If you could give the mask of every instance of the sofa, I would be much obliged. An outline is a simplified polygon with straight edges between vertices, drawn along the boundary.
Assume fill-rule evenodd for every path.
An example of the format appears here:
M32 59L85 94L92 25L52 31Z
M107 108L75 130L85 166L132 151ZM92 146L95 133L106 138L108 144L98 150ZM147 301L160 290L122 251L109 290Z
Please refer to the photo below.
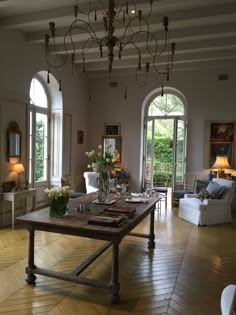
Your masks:
M235 192L235 188L236 182L229 180L218 178L214 178L209 184L204 192L200 192L199 194L185 194L183 198L180 199L178 214L179 217L192 223L198 225L210 225L230 222L232 221L231 206L232 200ZM215 192L213 188L216 188Z

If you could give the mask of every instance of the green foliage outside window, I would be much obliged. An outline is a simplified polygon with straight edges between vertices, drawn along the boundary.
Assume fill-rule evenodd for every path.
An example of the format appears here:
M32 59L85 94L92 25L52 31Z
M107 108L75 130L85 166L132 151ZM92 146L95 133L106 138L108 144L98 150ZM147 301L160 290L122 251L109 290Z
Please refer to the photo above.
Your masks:
M154 141L154 163L153 182L160 182L164 180L162 179L166 179L168 187L169 186L171 185L172 170L173 150L173 142L171 137L159 137L161 138L156 138ZM147 148L150 149L151 147L151 141L149 138ZM147 152L147 156L150 156L150 152ZM181 145L179 142L179 147L181 147ZM178 173L178 169L177 168L177 173ZM183 142L182 145L183 147ZM177 154L178 156L178 151Z
M45 133L44 127L44 123L42 120L36 122L36 144L35 142L36 148L36 156L35 175L35 180L38 181L43 180L44 178L44 149L45 151L44 144L44 131Z

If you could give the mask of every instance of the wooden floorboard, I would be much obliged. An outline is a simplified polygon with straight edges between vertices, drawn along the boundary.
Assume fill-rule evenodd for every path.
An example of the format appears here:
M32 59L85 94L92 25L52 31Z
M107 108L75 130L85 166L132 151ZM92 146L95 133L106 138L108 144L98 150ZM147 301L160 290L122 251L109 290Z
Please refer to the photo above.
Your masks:
M77 314L82 315L153 315L157 314L166 315L220 315L220 295L225 286L236 281L236 214L234 214L232 223L206 227L199 227L178 218L176 209L163 211L155 213L156 250L149 251L147 247L147 240L129 236L122 241L120 249L120 269L121 301L120 305L109 305L107 297L107 291L40 276L37 276L36 286L31 287L25 283L25 267L27 262L28 234L24 226L16 224L15 230L8 228L0 229L0 314L9 315L13 314L22 315L30 314L65 315ZM104 242L70 236L36 231L35 260L37 266L49 268L58 271L71 271L85 258L99 247ZM111 254L110 248L83 272L83 276L110 281ZM148 232L149 222L148 218L134 230L140 232Z

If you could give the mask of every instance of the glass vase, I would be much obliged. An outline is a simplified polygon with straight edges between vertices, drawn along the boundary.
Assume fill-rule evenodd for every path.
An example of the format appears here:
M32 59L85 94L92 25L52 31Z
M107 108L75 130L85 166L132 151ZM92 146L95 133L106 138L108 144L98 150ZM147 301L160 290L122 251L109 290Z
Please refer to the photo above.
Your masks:
M67 213L67 205L69 198L70 197L61 196L60 197L54 198L52 198L49 202L49 216L52 217L61 217L66 215Z
M109 172L101 172L99 173L98 182L98 202L102 204L108 204L109 202L109 180L110 176Z

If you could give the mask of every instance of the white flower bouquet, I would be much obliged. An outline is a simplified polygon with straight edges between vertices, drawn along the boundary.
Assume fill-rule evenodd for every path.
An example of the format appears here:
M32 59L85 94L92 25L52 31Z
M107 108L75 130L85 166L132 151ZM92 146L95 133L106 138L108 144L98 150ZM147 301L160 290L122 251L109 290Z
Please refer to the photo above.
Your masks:
M104 172L110 172L115 168L115 164L119 161L119 152L116 150L111 151L112 146L110 145L106 146L105 151L106 152L102 153L102 145L98 145L98 153L94 150L84 153L87 155L91 162L88 166L88 168L92 168L95 172L99 173Z
M71 192L69 186L66 186L62 187L56 187L49 189L48 188L44 190L48 197L50 212L49 210L49 215L52 217L59 217L64 216L67 212L67 204L69 200L70 192Z
M105 151L106 152L102 153L102 145L98 145L98 152L93 151L84 153L87 155L91 162L92 163L88 165L88 168L92 168L95 172L99 173L98 182L98 201L101 203L105 204L109 202L109 184L110 172L115 168L115 164L119 161L119 153L116 149L112 151L112 146L110 145L106 146Z

